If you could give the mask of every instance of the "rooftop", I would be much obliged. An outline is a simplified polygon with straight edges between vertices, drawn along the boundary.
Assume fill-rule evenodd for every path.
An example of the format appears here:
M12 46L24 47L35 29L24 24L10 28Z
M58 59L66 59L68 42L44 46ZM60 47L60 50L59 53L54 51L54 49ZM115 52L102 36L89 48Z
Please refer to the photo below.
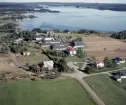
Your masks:
M74 41L74 45L77 46L81 46L79 45L84 46L84 42L82 41Z

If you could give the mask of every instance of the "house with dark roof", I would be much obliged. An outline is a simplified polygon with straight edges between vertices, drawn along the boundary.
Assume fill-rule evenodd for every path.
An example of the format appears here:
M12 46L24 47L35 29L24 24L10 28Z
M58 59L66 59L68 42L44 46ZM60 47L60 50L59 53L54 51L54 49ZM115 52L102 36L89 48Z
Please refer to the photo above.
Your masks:
M74 48L83 48L85 45L83 41L74 41L71 43Z
M56 45L62 43L60 41L56 40L45 40L47 41L42 41L38 43L42 45L42 47L51 47L52 45Z
M121 82L122 79L126 79L126 71L119 71L121 72L112 73L112 76L111 77L115 80L119 82Z
M44 43L52 45L54 44L58 44L62 43L58 40L48 40L44 41Z
M57 51L63 51L67 49L68 45L64 43L60 43L58 44L54 44L50 46L51 49Z
M120 58L121 57L117 57L111 60L113 61L113 62L117 64L124 64L125 62L126 61Z

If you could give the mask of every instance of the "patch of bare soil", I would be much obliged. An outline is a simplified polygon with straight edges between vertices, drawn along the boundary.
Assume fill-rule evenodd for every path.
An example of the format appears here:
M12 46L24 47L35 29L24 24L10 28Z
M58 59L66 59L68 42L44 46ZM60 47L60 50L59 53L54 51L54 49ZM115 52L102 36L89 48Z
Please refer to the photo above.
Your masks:
M24 77L29 76L24 72L23 71L23 70L19 68L18 69L12 61L11 57L7 54L0 54L0 80L3 79L13 79L26 78Z

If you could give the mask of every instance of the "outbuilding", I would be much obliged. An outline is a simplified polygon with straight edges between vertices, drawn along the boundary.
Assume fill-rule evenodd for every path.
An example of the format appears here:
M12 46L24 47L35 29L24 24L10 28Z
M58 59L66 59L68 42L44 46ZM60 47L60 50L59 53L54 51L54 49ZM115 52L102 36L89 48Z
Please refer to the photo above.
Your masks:
M97 60L96 63L97 68L103 68L105 65L103 61L101 61Z
M54 63L51 59L50 61L43 61L43 66L44 68L48 68L49 70L53 69Z
M70 55L73 56L77 54L76 49L72 47L68 47L68 49L67 50Z
M113 59L112 59L114 63L115 63L119 65L120 64L124 64L126 61L120 58L121 57L117 57Z
M73 41L72 44L73 47L76 48L83 48L85 46L83 41Z

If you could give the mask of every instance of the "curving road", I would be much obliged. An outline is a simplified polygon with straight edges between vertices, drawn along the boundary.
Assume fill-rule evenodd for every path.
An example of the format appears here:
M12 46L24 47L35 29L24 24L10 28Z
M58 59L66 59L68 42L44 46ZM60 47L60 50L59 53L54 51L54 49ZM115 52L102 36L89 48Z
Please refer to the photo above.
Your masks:
M77 65L76 67L75 62L69 62L67 65L75 70L75 73L69 74L62 74L63 76L67 76L75 79L82 85L91 97L97 105L106 105L104 103L97 95L91 88L83 79L83 77L85 77L89 75L82 73L84 72L79 71Z

